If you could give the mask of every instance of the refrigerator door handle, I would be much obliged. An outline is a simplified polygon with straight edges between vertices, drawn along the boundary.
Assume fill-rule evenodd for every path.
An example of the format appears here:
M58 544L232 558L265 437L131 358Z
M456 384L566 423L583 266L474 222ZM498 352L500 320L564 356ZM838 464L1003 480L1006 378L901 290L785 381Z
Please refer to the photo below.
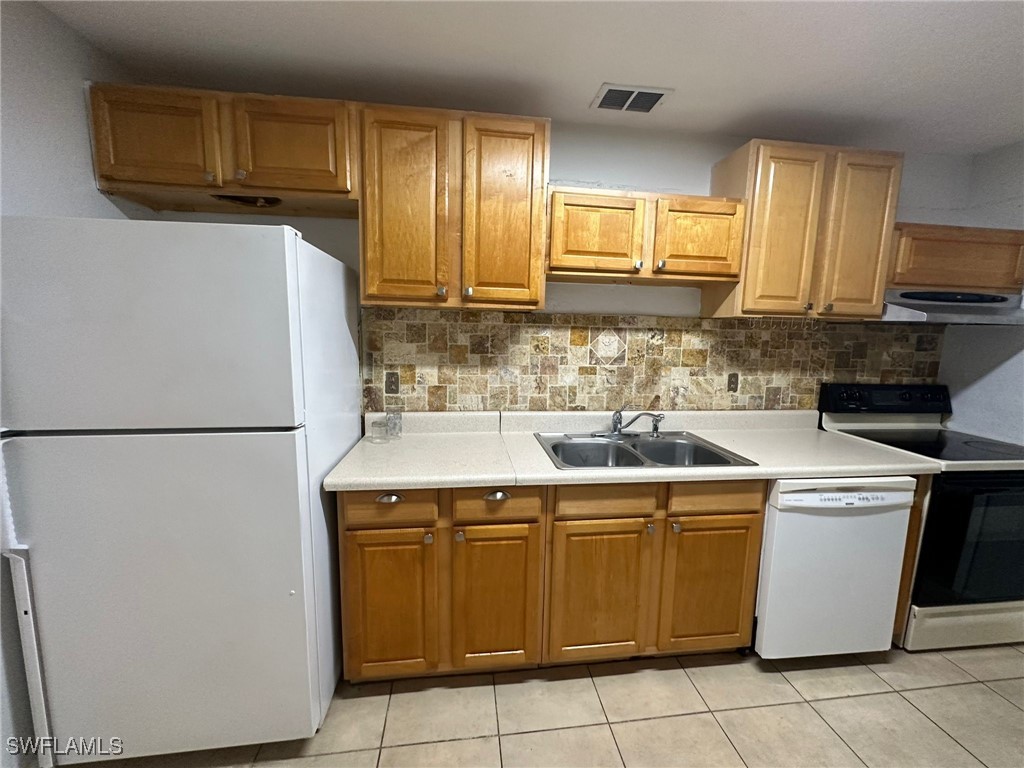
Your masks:
M34 732L43 745L53 743L46 703L41 655L39 647L31 585L29 550L28 546L18 545L3 549L2 554L10 563L20 634ZM53 752L48 749L42 749L36 754L40 768L53 768Z

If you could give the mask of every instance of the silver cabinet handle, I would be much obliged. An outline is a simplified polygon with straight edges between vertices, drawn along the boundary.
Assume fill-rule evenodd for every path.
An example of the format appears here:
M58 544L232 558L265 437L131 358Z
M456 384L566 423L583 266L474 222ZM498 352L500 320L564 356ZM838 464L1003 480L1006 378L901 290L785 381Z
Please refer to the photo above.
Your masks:
M804 311L810 311L813 309L813 305L814 306L812 302L807 302L804 307Z
M681 533L682 529L681 524L679 523L673 523L672 526L672 531L677 534Z
M465 532L461 531L456 532L454 537L456 542L465 542Z
M484 495L484 499L487 501L505 501L512 499L511 494L503 490L495 490Z
M649 534L654 534L655 532L655 525L652 523L648 523L646 526L646 532Z
M375 500L377 503L386 504L396 504L404 500L404 498L401 494L395 493L386 493L378 496Z
M474 290L472 286L471 286L464 288L464 295L468 297L469 297L473 296Z
M657 262L656 269L661 270L666 268L667 264L666 260L662 259Z
M423 540L424 544L432 544L434 539L433 534L428 533L424 535Z
M242 169L238 169L235 173L235 178L238 180L244 180L248 177L248 172Z
M634 266L635 270L642 270L644 266L644 262L642 260L634 262Z
M832 312L834 308L834 307L833 303L827 303L823 308L822 312Z
M438 285L436 289L437 296L445 297L447 294L447 287L443 285Z
M212 171L208 171L203 174L204 182L211 183L215 181L215 175Z

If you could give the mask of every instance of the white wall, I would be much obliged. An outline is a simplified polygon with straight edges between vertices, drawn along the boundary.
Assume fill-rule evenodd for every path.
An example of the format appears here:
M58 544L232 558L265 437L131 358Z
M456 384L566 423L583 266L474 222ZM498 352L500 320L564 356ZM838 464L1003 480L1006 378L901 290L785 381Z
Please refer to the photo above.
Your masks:
M952 326L946 331L938 379L950 386L954 414L950 427L1024 444L1024 327ZM973 157L969 188L963 219L963 225L1002 228L1024 229L1024 141Z

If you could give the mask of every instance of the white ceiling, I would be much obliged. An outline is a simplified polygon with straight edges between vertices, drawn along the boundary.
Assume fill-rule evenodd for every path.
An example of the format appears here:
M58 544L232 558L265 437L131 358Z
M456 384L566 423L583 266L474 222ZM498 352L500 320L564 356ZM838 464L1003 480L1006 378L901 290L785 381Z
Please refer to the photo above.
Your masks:
M102 49L114 55L141 78L164 83L542 115L560 121L748 137L786 138L939 153L974 154L1024 139L1024 2L858 2L836 3L728 2L294 2L46 2L46 6ZM676 93L649 115L592 110L588 106L603 81L674 88Z

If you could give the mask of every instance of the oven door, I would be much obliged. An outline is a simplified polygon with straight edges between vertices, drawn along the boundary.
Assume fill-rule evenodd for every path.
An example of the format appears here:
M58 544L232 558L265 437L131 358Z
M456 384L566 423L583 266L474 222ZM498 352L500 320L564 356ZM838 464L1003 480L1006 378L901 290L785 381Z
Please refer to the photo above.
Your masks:
M967 472L940 474L933 483L919 556L912 600L914 606L949 606L1024 600L1024 472Z

